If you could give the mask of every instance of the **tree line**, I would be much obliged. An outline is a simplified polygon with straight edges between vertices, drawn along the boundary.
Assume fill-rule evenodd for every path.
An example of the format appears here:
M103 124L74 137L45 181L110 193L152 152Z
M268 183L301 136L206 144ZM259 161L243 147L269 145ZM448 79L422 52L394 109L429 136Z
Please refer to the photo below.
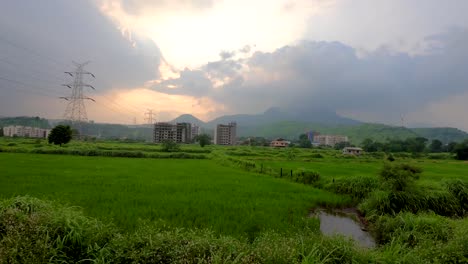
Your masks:
M385 152L389 153L396 152L421 153L444 153L442 152L450 153L454 153L457 159L464 160L468 160L468 139L464 141L459 143L451 142L447 144L443 144L440 140L435 139L429 142L428 138L420 137L414 137L416 138L398 139L390 139L385 142L381 142L375 141L371 139L365 139L361 144L361 146L365 152Z

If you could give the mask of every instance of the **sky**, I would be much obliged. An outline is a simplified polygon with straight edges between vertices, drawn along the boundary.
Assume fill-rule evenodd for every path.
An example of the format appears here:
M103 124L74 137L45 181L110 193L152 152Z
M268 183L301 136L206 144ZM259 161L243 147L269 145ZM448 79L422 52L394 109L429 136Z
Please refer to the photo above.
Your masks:
M322 109L361 121L410 126L452 126L468 131L468 73L468 18L465 13L468 8L468 1L462 0L224 0L43 0L3 1L0 11L0 116L28 115L59 119L63 117L68 102L58 98L70 96L70 89L63 85L74 81L63 72L75 70L73 62L89 62L84 69L97 77L85 76L85 81L96 89L85 88L86 95L96 100L86 102L88 119L100 122L132 124L144 122L144 113L149 109L154 110L156 120L164 121L188 113L206 121L225 114L258 114L274 106L289 110Z

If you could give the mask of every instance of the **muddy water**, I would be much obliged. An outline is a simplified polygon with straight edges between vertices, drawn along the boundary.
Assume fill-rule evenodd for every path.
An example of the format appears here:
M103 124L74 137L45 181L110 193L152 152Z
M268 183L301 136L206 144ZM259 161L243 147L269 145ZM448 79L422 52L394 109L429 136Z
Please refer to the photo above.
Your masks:
M356 241L360 246L368 248L372 248L376 246L375 242L371 235L367 232L363 230L364 226L357 220L353 219L352 215L328 213L322 210L315 212L315 216L319 217L320 223L320 229L323 234L328 235L340 234L345 236L350 237Z

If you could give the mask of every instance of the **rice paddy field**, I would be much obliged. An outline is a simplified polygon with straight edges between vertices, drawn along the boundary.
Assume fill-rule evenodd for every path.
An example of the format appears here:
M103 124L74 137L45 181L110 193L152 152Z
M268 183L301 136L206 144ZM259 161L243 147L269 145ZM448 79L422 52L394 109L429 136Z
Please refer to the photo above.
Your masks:
M19 231L12 237L29 236L22 221L29 218L35 225L39 216L31 217L37 208L50 208L44 211L36 210L47 220L45 225L63 223L48 219L57 215L67 224L52 230L66 230L74 225L91 224L71 233L84 235L79 239L71 239L72 243L83 243L83 255L70 258L69 253L51 253L54 259L75 262L87 257L95 262L138 263L171 262L232 263L414 263L432 262L445 263L462 263L468 260L468 223L466 219L468 203L468 163L454 160L450 154L425 154L416 157L406 153L395 154L396 161L389 165L385 153L366 154L359 157L342 156L339 151L327 149L278 149L242 146L232 147L184 145L178 152L163 152L160 146L152 144L111 142L73 142L63 147L53 146L41 140L0 138L0 200L5 200L0 205L0 259L18 259L34 261L37 256L18 256L20 242L2 237L8 229L4 224L18 221ZM326 238L319 233L319 219L309 217L310 212L317 208L359 208L378 244L377 249L362 249L347 238L337 237ZM380 176L384 163L390 169L415 171L419 175L401 190L392 188L394 182L384 182ZM103 223L112 223L113 231L102 231L94 221L75 222L74 218L79 219L91 218ZM93 233L100 234L94 244L104 243L102 248L90 247L84 239ZM9 211L17 214L23 210L26 216L16 216L6 222ZM97 228L101 231L86 233L87 228ZM59 233L58 240L63 244L64 235ZM44 227L48 236L54 232ZM162 243L160 247L150 246L157 242ZM156 260L168 256L168 261ZM58 247L55 241L50 247ZM38 246L27 244L25 248Z
M123 228L133 228L139 219L150 220L163 220L172 225L180 227L210 228L220 233L233 235L268 229L287 230L302 223L302 218L306 216L311 208L321 205L340 205L350 201L346 197L310 187L263 175L246 172L237 169L219 165L210 160L138 159L101 157L86 157L59 155L48 155L13 153L0 153L0 165L1 169L0 186L1 198L24 195L53 200L59 200L68 204L82 207L85 213L102 219L111 220Z

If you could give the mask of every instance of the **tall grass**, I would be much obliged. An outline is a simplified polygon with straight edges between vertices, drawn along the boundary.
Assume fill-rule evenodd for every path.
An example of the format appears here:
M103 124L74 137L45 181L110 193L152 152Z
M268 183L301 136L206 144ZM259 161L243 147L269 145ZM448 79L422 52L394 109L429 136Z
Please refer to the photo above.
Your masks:
M373 256L355 247L352 242L339 237L331 238L324 238L314 230L305 229L298 233L280 233L273 231L263 232L254 240L249 242L247 238L236 238L228 236L218 235L207 229L181 229L168 227L158 222L148 223L143 221L134 232L122 232L109 225L85 216L78 209L28 197L17 197L0 202L0 263L139 263L347 263L372 261Z
M400 214L396 217L382 216L378 220L381 242L388 242L377 249L370 250L359 248L352 241L339 236L325 237L319 234L315 228L306 228L298 232L279 232L271 230L262 232L252 241L245 237L234 237L218 234L208 229L185 229L169 227L162 222L140 222L134 231L122 231L114 226L86 216L79 209L26 196L7 199L0 202L0 263L235 263L397 263L465 263L468 259L468 219L453 220L430 214L415 215L408 213Z

